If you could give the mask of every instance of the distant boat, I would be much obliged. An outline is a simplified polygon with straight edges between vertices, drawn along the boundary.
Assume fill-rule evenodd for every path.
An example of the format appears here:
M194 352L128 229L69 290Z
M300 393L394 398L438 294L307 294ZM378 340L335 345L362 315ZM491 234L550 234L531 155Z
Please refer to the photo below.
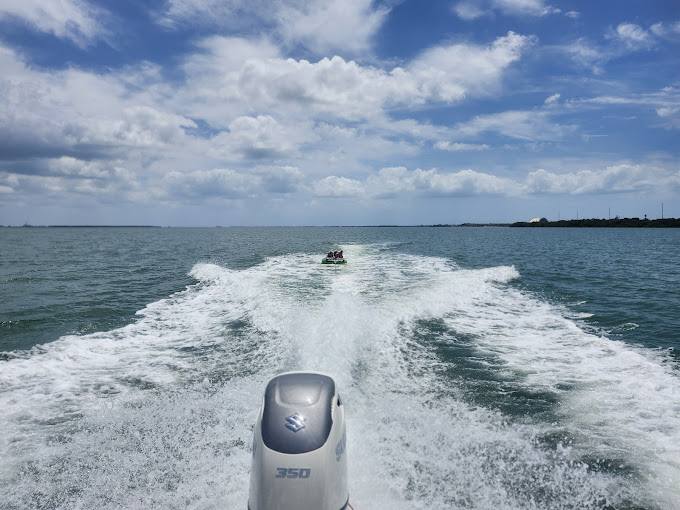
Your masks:
M327 257L322 259L322 264L346 264L348 260L343 257L344 258L329 258Z
M336 251L330 250L327 255L326 258L322 259L322 264L344 264L347 262L343 255L343 250L334 250Z

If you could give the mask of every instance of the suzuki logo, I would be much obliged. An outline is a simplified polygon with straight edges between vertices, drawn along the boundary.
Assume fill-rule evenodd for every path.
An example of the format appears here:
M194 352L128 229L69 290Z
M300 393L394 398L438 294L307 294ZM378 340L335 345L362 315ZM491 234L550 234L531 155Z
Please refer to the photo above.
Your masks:
M286 418L287 424L284 426L295 433L305 427L304 421L307 419L296 413Z

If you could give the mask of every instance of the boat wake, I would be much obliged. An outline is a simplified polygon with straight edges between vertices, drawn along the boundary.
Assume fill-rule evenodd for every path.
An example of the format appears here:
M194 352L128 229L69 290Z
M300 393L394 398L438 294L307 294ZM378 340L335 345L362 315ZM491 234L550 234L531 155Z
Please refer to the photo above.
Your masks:
M297 254L238 271L211 264L198 263L190 273L197 283L138 312L138 321L120 329L83 336L68 336L26 352L11 352L0 371L1 446L0 481L2 506L8 508L244 508L247 499L253 426L266 382L279 372L310 369L331 374L339 384L346 409L350 496L355 509L534 508L671 508L680 498L680 379L672 361L664 355L586 332L567 310L536 297L516 284L522 276L511 266L467 271L444 259L403 255L382 266L371 264L383 246L343 246L352 263L337 270L320 265L316 254Z

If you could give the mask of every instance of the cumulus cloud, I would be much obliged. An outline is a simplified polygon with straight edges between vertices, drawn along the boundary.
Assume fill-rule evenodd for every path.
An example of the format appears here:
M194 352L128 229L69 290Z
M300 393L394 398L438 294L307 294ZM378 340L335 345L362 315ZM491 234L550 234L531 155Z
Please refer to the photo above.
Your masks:
M184 128L197 128L195 122L182 116L159 111L147 106L133 106L123 110L121 119L115 122L110 130L112 137L126 145L139 146L155 146L171 144L184 137L185 133ZM102 140L106 140L106 136L102 136Z
M121 69L96 72L70 68L52 71L30 67L15 52L0 44L0 62L4 72L0 79L0 170L22 177L23 187L4 182L5 191L37 189L38 177L55 193L68 189L127 190L127 196L142 196L132 181L142 188L163 190L163 197L172 194L191 201L201 193L230 197L297 192L305 187L305 172L318 173L319 165L363 167L362 158L371 158L378 152L392 155L415 154L419 139L450 140L450 130L405 119L392 122L388 115L392 108L408 108L435 102L454 103L469 95L485 95L496 87L505 69L520 57L533 40L511 32L487 45L457 44L437 46L420 54L400 68L384 69L334 57L312 62L281 58L278 48L265 39L210 37L199 42L200 51L180 64L186 78L185 82L167 83L159 66L145 62ZM358 189L354 180L316 182L314 189L321 194L357 194ZM258 165L249 172L219 165L245 162ZM305 171L289 163L302 156L303 147L308 161ZM453 144L447 150L481 150L484 146ZM360 128L347 123L361 122Z
M155 74L144 64L137 68L128 68L117 72L95 73L71 68L52 72L29 67L12 51L0 46L0 64L5 72L0 81L0 158L10 161L25 158L56 158L67 156L83 159L102 158L108 159L122 154L132 158L137 154L126 152L135 147L141 151L161 150L169 146L182 147L190 142L185 130L198 127L193 120L169 111L162 105L149 105L157 102L146 87L130 86L131 81L143 85Z
M387 167L361 181L344 177L330 176L316 182L312 188L313 194L323 197L338 197L359 199L376 198L391 198L406 194L418 196L501 196L515 198L541 194L560 195L575 195L609 193L634 193L673 188L680 189L680 171L670 171L662 167L651 165L618 164L599 169L586 169L575 172L553 172L541 169L528 173L524 179L512 179L470 169L453 172L444 172L437 169L410 171L404 167Z
M91 179L102 179L110 176L110 170L104 167L101 162L95 161L85 161L66 156L50 160L49 165L54 175L59 175L79 177Z
M254 198L266 193L277 195L292 193L300 189L302 177L302 173L295 167L256 167L250 170L240 170L221 168L207 170L173 171L168 173L162 177L159 187L163 194L163 198L170 199L174 197L182 199L197 200L202 198L215 199L233 199Z
M280 166L276 167L264 167L256 168L252 171L259 176L261 180L262 188L265 192L279 194L286 194L298 191L301 187L303 179L303 174L297 167L287 166Z
M358 181L344 177L332 176L328 176L312 184L313 194L319 197L358 197L364 195L364 186Z
M487 46L467 44L439 45L423 52L405 66L387 70L371 66L363 66L354 61L348 61L338 56L322 59L317 62L277 58L247 58L238 69L222 66L222 52L227 51L217 38L210 39L210 47L219 49L220 53L213 56L200 55L195 61L193 57L185 65L192 88L191 106L197 108L196 113L217 124L224 118L224 108L257 111L268 111L271 115L313 117L326 120L330 118L357 121L380 117L393 108L411 107L434 102L454 103L466 97L487 95L496 90L504 71L523 54L533 42L533 38L511 32ZM244 52L244 46L231 39L225 45L235 44L237 51Z
M528 174L524 186L527 192L533 194L569 194L573 195L603 193L625 193L676 188L680 185L680 172L670 172L660 166L621 164L607 167L601 170L584 170L559 174L540 169Z
M60 38L69 39L75 43L82 46L103 35L104 30L99 21L107 15L105 11L84 1L74 0L45 1L41 0L0 0L0 21L6 23L19 20L29 25L38 31L48 33Z
M316 182L312 189L316 196L326 197L377 198L387 199L403 194L415 194L421 196L462 196L495 195L518 196L521 192L521 186L511 180L468 169L457 172L441 172L436 169L426 170L418 169L410 171L404 167L388 167L382 169L376 174L368 176L364 182L344 177L330 176Z
M282 5L274 15L284 39L291 44L300 43L318 55L339 50L357 54L369 50L373 38L383 23L389 11L386 7L376 6L372 0L345 0L341 2L334 0L299 0L288 5Z
M45 168L38 172L34 171L21 173L0 170L0 184L11 190L17 199L36 195L41 197L41 202L48 202L52 200L59 202L75 200L80 201L84 198L104 203L109 202L144 201L149 199L149 191L139 181L139 177L132 171L122 166L120 162L90 161L66 156L52 159L42 164Z
M277 120L268 115L253 117L242 116L235 119L228 125L228 132L220 133L211 140L211 151L215 156L226 159L244 158L251 159L275 159L283 156L290 152L295 146L291 131L280 125Z
M243 173L230 169L213 169L211 170L199 170L188 172L182 172L176 171L170 172L163 177L163 188L169 196L174 196L188 199L215 198L231 199L248 197L259 191L261 181L259 176Z
M483 47L461 44L435 47L427 50L414 60L408 68L417 83L420 93L430 100L449 102L460 99L467 94L471 94L478 87L489 90L497 84L502 72L512 63L518 60L524 51L536 41L533 37L528 37L509 32L507 36L496 39L490 47Z
M268 28L273 37L289 47L301 45L314 54L338 53L355 55L364 53L370 50L373 38L384 22L389 9L370 0L346 0L339 2L332 0L292 0L287 2L259 0L168 0L165 8L158 16L158 23L168 27L176 27L192 24L200 24L221 29L229 28L237 32L247 32L255 26Z

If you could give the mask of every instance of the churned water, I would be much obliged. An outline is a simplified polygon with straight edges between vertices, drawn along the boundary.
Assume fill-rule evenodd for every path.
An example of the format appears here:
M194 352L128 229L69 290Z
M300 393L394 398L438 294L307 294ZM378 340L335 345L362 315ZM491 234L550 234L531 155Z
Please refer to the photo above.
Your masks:
M325 371L335 377L346 405L350 499L356 510L477 508L571 508L680 509L680 270L680 230L453 228L237 228L211 229L25 228L0 231L0 508L148 508L245 509L247 498L253 425L267 380L282 371L305 369ZM324 253L340 247L350 262L343 266L320 265Z

